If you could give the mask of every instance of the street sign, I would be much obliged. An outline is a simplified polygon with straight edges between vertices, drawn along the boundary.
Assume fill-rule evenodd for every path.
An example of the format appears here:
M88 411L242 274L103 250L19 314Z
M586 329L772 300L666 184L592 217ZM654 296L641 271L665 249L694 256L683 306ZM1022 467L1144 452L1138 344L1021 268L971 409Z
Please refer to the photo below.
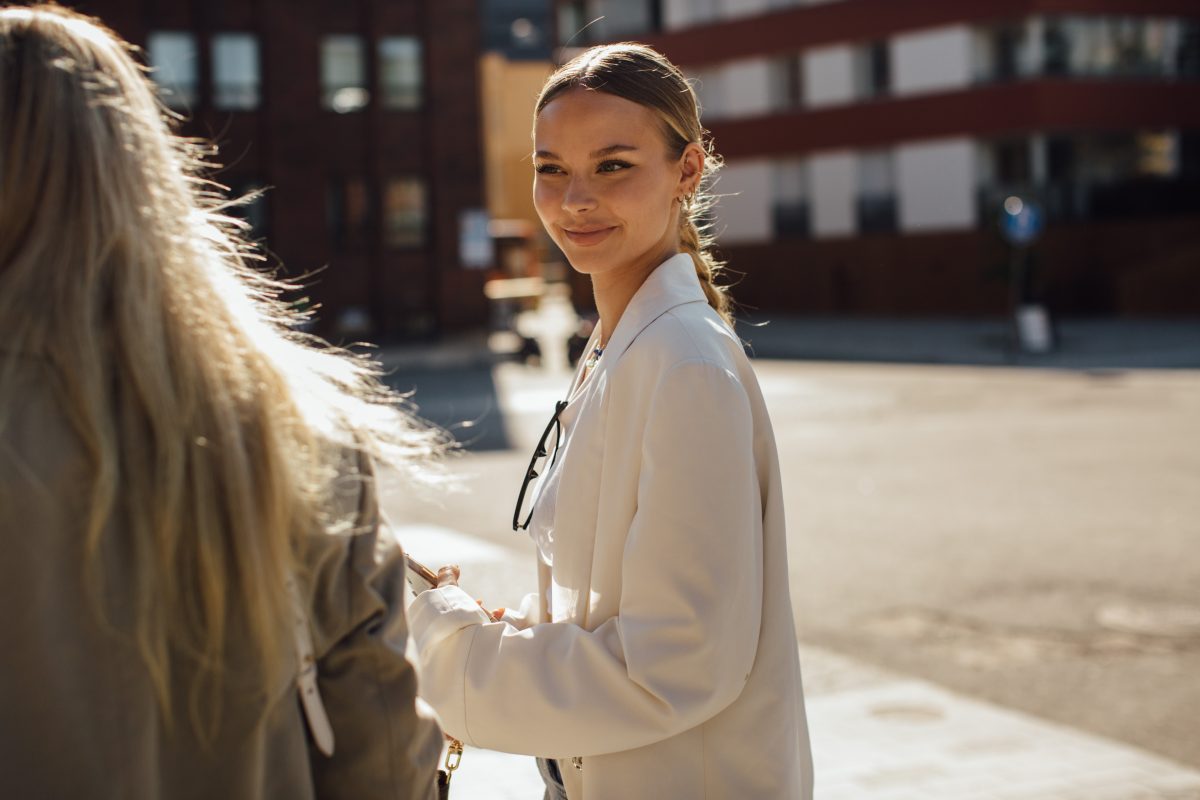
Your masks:
M493 244L489 231L490 217L486 209L463 209L459 216L459 245L460 261L463 267L471 269L483 269L492 266L494 261Z
M1032 203L1015 196L1006 199L1001 217L1001 231L1010 244L1018 246L1026 246L1032 243L1041 233L1044 226L1044 217L1040 208Z

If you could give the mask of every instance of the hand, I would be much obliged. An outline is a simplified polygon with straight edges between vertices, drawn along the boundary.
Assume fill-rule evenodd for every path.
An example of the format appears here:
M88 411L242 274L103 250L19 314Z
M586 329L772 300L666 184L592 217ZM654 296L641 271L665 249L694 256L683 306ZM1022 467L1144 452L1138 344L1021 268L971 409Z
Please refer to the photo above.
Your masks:
M494 620L500 620L506 610L504 607L500 607L489 612L488 612ZM476 602L482 608L484 608L483 600L477 599Z
M438 579L437 588L441 588L449 586L458 586L458 582L460 575L460 568L456 565L444 565L437 571Z

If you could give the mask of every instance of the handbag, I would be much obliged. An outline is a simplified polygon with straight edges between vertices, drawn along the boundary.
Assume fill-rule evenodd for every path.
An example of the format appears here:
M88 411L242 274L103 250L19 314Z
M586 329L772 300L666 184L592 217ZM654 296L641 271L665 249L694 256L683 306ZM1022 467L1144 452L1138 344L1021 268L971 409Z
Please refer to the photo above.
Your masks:
M297 690L309 732L319 752L328 757L334 753L334 734L317 683L317 668L308 620L298 588L294 580L289 578L287 583L293 614L294 646L300 668L297 678ZM460 766L464 744L451 738L444 768L438 770L436 783L438 800L447 800L452 773Z
M443 770L439 768L437 776L437 788L439 800L447 800L452 774L460 766L463 750L463 743L451 738Z

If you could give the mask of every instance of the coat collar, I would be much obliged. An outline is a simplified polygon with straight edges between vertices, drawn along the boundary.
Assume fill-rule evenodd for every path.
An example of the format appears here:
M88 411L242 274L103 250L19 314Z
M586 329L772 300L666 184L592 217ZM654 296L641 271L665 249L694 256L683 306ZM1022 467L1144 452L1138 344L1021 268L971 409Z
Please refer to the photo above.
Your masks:
M681 305L698 302L707 303L707 299L701 286L691 254L679 252L661 264L649 275L630 301L608 341L599 365L601 369L616 362L642 331L655 320L672 309Z

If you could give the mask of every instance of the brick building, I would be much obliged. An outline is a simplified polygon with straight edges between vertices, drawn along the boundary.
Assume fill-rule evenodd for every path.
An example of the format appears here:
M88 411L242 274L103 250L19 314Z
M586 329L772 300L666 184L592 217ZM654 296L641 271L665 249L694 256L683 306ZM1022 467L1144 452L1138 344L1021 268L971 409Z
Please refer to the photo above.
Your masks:
M1030 290L1060 314L1200 314L1200 4L1192 0L665 0L558 0L558 41L579 45L626 39L644 40L662 50L696 80L707 126L728 163L717 186L720 242L733 267L747 274L736 293L747 305L775 311L868 314L995 314L1008 308L1008 248L996 231L1004 199L1015 194L1043 209L1047 231L1030 250L1037 278Z
M187 118L183 132L217 140L223 169L214 177L238 191L269 186L264 199L245 212L291 278L311 274L305 294L321 306L318 329L338 336L421 337L484 323L487 311L481 290L486 253L461 251L460 228L484 207L477 61L480 53L481 27L477 0L323 2L319 0L92 0L71 5L101 18L129 40L143 47L169 102Z

